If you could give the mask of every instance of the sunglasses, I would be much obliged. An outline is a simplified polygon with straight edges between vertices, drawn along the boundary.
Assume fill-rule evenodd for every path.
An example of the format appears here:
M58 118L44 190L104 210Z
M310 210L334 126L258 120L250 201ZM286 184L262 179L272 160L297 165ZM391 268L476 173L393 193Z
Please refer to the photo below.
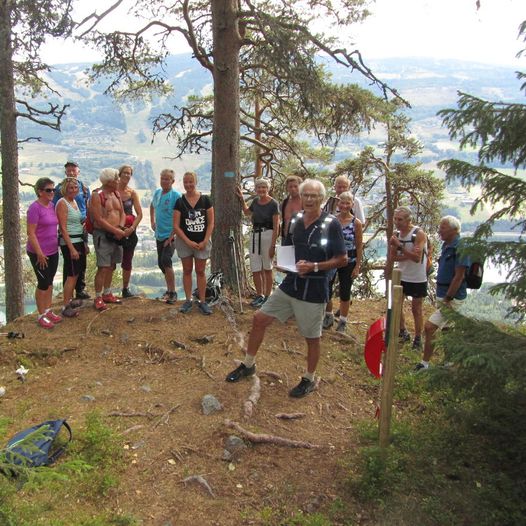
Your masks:
M54 193L55 191L55 189L53 188L48 188L41 190L47 193Z

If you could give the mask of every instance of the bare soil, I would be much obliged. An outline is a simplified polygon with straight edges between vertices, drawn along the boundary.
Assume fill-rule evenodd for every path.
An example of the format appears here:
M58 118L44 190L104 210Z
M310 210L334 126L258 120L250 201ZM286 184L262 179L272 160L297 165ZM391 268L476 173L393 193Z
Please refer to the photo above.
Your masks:
M233 385L224 381L226 375L244 355L242 350L254 311L245 303L244 314L216 306L213 315L206 318L195 309L186 315L159 301L137 297L97 314L90 302L77 319L66 319L49 332L36 326L36 315L29 315L8 325L5 330L24 332L25 339L0 339L0 385L6 386L6 395L0 399L1 413L12 420L12 433L51 417L66 417L74 430L83 425L86 413L96 410L106 417L106 422L120 433L127 463L119 485L100 503L101 509L130 513L150 525L211 525L266 524L265 510L271 509L274 517L290 517L300 510L307 514L328 509L336 498L346 495L347 461L355 452L356 423L374 418L379 385L368 372L363 362L363 344L368 326L383 314L385 300L354 301L348 337L331 330L324 332L318 373L321 379L317 390L303 399L290 399L287 391L297 383L305 367L305 345L293 322L283 325L276 321L269 329L256 363L262 392L251 418L244 417L244 404L250 394L253 380L245 379ZM240 435L225 425L226 419L239 423L245 430L307 442L318 447L310 449L252 443L233 461L222 460L225 439L231 434ZM223 410L205 417L200 403L205 394L212 394L223 404ZM21 356L30 365L26 383L18 382L15 372ZM356 525L369 523L367 511L350 502ZM199 474L209 483L213 496L200 483L183 483L184 478ZM285 421L274 416L279 413L306 413L304 418Z

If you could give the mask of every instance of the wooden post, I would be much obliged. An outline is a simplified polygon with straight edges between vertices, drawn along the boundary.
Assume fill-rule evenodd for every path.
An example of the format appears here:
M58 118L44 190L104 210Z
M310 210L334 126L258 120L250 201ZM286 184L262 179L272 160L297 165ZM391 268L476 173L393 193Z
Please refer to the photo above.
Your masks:
M398 337L400 325L401 311L403 299L403 291L400 285L401 271L397 269L393 270L392 285L389 290L388 303L388 310L390 310L389 337L389 343L384 357L384 361L382 371L382 383L380 409L379 430L379 444L381 448L385 448L389 445L392 404L394 385L394 380L398 350Z

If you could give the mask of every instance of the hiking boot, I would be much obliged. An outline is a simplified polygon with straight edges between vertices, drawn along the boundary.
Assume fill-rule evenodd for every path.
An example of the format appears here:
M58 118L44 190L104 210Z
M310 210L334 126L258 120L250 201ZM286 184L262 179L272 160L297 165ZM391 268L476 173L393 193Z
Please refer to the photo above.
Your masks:
M54 325L46 316L42 316L38 318L37 323L43 328L47 329L51 329L55 326Z
M168 304L172 305L176 303L177 299L177 294L174 290L173 292L168 292L168 295L165 301Z
M229 373L226 377L226 382L238 382L241 378L251 376L255 374L256 368L255 364L250 367L246 367L242 362L238 367Z
M78 316L79 314L77 310L72 307L71 302L63 308L61 313L63 317L73 318Z
M75 309L82 307L83 303L84 302L80 299L72 299L69 303L68 305Z
M427 368L423 363L419 362L421 363L416 364L413 370L413 373L419 373L428 369L428 365Z
M54 313L50 310L45 313L45 317L54 324L60 323L63 319L62 317Z
M158 300L165 301L167 300L169 295L169 291L168 290L164 292L162 296L155 298Z
M255 297L255 298L250 304L250 306L255 307L259 307L264 303L265 299L266 298L262 295L259 295Z
M300 383L295 387L289 391L289 397L300 398L304 396L313 391L315 386L315 382L308 379L302 376Z
M401 329L399 333L399 341L403 343L406 343L410 341L411 339L410 333L404 328L405 329Z
M122 302L123 301L115 296L110 292L110 293L102 295L102 299L105 303L116 304L121 304Z
M135 296L130 290L129 288L123 288L122 291L122 298L131 298Z
M94 301L94 305L95 309L101 312L107 309L108 307L102 298L102 297L98 296Z
M86 299L90 299L91 297L85 290L81 290L83 291L76 292L76 299L82 300Z
M180 308L179 311L180 312L184 314L185 314L191 311L193 306L193 304L192 300L185 300L185 301Z
M322 324L323 329L328 329L332 327L334 323L334 317L333 313L325 313Z
M346 331L347 322L342 320L339 320L336 330L336 332L343 333L347 332Z
M415 337L412 344L412 349L415 350L422 350L422 346L421 337L419 336L415 336Z
M210 306L205 302L199 302L198 307L201 313L205 315L210 315L212 314L212 310Z

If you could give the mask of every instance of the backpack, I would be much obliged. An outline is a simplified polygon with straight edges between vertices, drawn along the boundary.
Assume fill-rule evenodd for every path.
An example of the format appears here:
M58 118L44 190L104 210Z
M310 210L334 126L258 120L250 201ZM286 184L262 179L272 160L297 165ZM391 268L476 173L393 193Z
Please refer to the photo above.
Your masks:
M223 273L220 271L218 271L213 273L208 277L206 286L205 295L205 300L207 304L212 306L216 304L219 300L221 295L221 289L223 285ZM199 296L197 287L192 294L197 300Z
M60 419L56 420L49 420L24 430L18 433L11 438L4 449L0 451L4 453L6 463L24 467L32 467L47 466L53 464L65 451L69 443L72 439L72 431L65 419ZM66 443L53 448L53 445L60 432L64 426L70 435ZM11 469L12 474L17 472Z
M85 219L84 227L85 231L89 234L93 234L94 228L94 222L91 211L91 201L92 197L88 201L87 208L86 221ZM100 188L93 191L91 196L96 193L98 194L101 202L101 207L105 208L104 207L107 199L102 188ZM118 192L114 191L113 193L120 199Z
M484 271L483 262L473 262L470 266L466 272L465 277L466 284L467 288L472 289L480 289L483 279Z

